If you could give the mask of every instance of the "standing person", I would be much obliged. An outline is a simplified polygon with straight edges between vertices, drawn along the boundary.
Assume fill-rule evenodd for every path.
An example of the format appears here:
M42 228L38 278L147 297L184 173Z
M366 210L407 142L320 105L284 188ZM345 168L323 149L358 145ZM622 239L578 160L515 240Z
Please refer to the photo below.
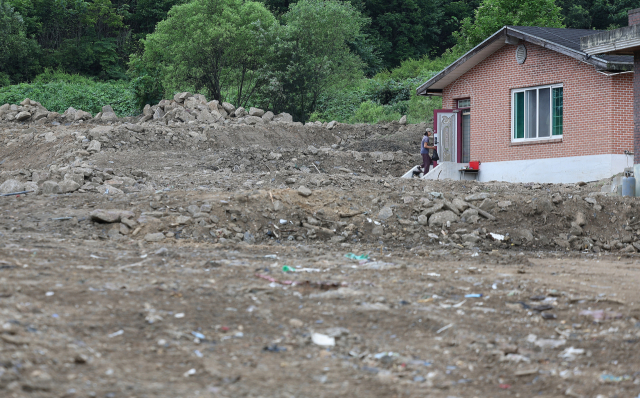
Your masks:
M427 128L424 134L424 136L421 142L421 151L420 151L423 161L422 167L424 176L428 173L431 165L433 163L431 158L433 151L437 147L433 146L433 132L431 128Z

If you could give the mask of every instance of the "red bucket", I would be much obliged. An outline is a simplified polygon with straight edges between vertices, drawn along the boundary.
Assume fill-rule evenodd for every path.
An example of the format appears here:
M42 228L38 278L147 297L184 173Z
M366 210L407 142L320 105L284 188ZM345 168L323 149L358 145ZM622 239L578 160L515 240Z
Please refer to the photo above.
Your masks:
M480 162L478 161L472 161L470 162L469 163L469 167L474 170L479 170Z

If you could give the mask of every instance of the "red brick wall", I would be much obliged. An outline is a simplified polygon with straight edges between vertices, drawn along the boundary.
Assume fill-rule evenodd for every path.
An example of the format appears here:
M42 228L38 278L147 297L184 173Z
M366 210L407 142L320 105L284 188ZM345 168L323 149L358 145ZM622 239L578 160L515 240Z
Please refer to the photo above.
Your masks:
M596 71L594 67L557 52L526 42L527 58L525 64L518 64L515 58L516 45L506 45L446 87L443 92L443 109L455 109L456 99L471 98L471 159L487 162L592 155L599 154L621 154L626 150L633 150L633 72L609 77ZM525 144L511 142L511 89L544 85L563 83L563 138L561 142Z
M639 24L640 22L640 9L634 9L628 11L628 24L629 26Z

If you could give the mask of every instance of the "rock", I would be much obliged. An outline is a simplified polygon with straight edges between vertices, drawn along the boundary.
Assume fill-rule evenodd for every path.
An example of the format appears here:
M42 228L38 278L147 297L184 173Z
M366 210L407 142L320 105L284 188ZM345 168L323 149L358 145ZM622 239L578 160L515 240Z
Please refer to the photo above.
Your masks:
M112 196L120 196L125 195L123 191L115 187L108 185L99 185L96 189L100 194Z
M451 223L456 222L460 219L456 214L449 210L446 210L441 212L433 214L429 219L429 226L446 226L448 222Z
M23 111L14 116L17 121L24 121L30 118L31 118L31 114L29 112Z
M304 197L308 197L312 195L312 191L308 188L304 186L300 186L298 189L298 194Z
M264 120L262 118L255 116L247 116L244 120L247 125L251 125L262 124L264 123Z
M60 192L60 188L57 182L53 181L46 181L41 184L41 193L45 195L55 194L59 194Z
M292 123L293 121L293 119L291 115L287 113L280 113L274 117L274 121L279 122L283 122Z
M384 235L384 228L380 225L376 225L372 230L372 235L376 236L380 236Z
M424 215L419 215L418 218L418 223L421 225L427 225L429 220L428 216Z
M532 231L527 229L519 229L517 230L511 234L512 238L520 239L525 240L530 243L534 241L534 237Z
M491 212L495 207L495 202L491 199L487 198L483 200L483 201L478 207L482 210L486 211L487 212Z
M245 108L241 107L240 107L235 110L235 115L238 119L239 118L243 117L247 115Z
M497 204L499 208L504 209L505 209L513 204L512 203L511 201L499 201Z
M229 114L233 114L236 110L235 106L227 102L223 102L222 105L223 110L227 112Z
M81 110L77 110L75 113L74 118L75 121L84 120L88 120L92 119L92 115L89 113Z
M483 192L481 193L477 193L469 195L465 197L465 201L469 202L472 201L477 201L486 199L490 197L490 194Z
M275 200L273 204L274 211L279 212L277 211L281 211L284 209L284 205L283 204L280 200Z
M120 221L124 219L132 219L135 215L132 211L114 209L110 210L100 209L96 209L90 213L90 216L93 221L108 223L122 222Z
M255 236L248 231L244 233L243 237L243 241L249 244L254 244L255 242Z
M583 226L586 224L586 218L584 214L585 213L579 212L575 215L575 220L576 224L582 227Z
M292 185L296 183L298 181L294 178L287 178L285 181L286 184L288 185Z
M386 220L393 216L393 210L389 207L384 207L379 211L378 215L378 219L382 220Z
M81 185L74 181L69 179L64 179L59 185L61 194L62 193L68 193L73 192L79 189Z
M0 193L4 194L24 191L24 184L17 180L13 179L9 179L0 185Z
M80 185L83 185L84 183L84 175L80 174L70 173L66 173L64 177L64 180L70 180L75 182Z
M405 115L403 115L399 121L399 124L402 125L406 125L407 123L407 116Z
M101 144L100 141L94 139L90 142L88 148L87 146L87 151L97 153L95 152L100 152L101 148Z
M261 109L252 107L250 107L249 114L251 116L262 117L265 113L265 111Z
M272 121L274 119L274 115L273 112L269 111L267 111L262 117L263 121L268 122Z
M38 184L34 182L28 182L24 184L24 190L27 191L32 191L37 194L39 190Z
M334 120L334 121L329 122L326 127L327 129L331 130L336 126L337 122L337 121Z
M313 155L317 155L318 153L318 149L313 146L314 145L309 145L307 149L307 152L311 153Z
M165 112L159 107L154 111L153 115L153 119L156 120L161 119L165 116Z
M595 205L597 204L597 202L595 198L590 197L587 197L583 199L588 203Z
M174 95L174 101L177 103L184 103L185 100L193 96L191 93L187 92L183 92Z
M151 116L153 115L153 111L151 106L148 104L147 103L143 109L143 115L146 116Z
M165 235L163 233L159 232L157 233L150 233L145 235L144 240L148 242L159 242L165 239Z
M453 205L458 208L460 212L462 212L469 208L469 204L465 201L459 198L455 198L452 202L452 206Z
M295 328L300 328L304 326L304 322L298 319L293 318L289 320L289 325Z
M469 208L462 213L460 217L461 217L461 221L468 223L474 224L478 222L480 218L477 210Z
M188 216L180 216L176 217L175 223L179 225L186 225L191 223L192 218Z
M57 140L57 138L53 132L46 132L44 136L45 142L49 143Z
M463 242L475 244L481 240L481 239L478 235L474 234L465 234L461 236L461 238Z

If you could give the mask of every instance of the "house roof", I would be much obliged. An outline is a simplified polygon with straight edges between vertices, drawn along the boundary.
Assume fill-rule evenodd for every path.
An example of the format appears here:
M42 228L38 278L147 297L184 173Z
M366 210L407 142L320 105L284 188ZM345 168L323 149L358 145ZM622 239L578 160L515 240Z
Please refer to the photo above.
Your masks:
M607 55L590 55L580 50L580 38L586 36L601 32L593 30L514 26L505 26L420 86L417 90L417 95L442 95L442 90L448 85L495 52L507 44L516 44L520 41L531 43L553 50L594 66L599 71L621 72L633 70L633 56Z

